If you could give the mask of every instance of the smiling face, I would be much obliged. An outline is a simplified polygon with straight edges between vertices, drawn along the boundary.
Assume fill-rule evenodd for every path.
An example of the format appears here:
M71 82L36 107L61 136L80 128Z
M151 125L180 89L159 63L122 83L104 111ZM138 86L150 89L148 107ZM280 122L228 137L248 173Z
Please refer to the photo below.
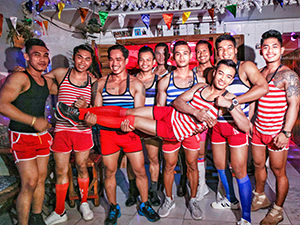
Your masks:
M150 52L144 52L140 53L138 61L139 68L144 72L148 72L151 71L155 63L155 59L153 58L153 54Z
M191 57L191 52L188 46L186 45L178 45L174 50L174 54L173 56L177 66L178 67L180 68L189 66L189 64Z
M113 74L117 75L120 74L126 70L126 64L128 63L128 59L125 59L125 58L121 50L117 49L113 49L115 50L111 50L109 60L109 65L111 70Z
M197 61L201 64L205 64L209 62L210 60L210 52L207 44L198 44L196 47L196 57Z
M161 47L157 47L155 50L155 55L156 61L158 65L164 65L166 61L166 57L165 57L166 55L165 50L166 52L166 47L160 46Z
M74 60L74 66L77 71L82 72L87 71L91 65L92 63L92 56L90 52L86 50L81 49L80 48L76 54L75 54L73 58Z
M29 52L24 54L24 57L27 62L28 62L28 66L38 72L42 72L45 71L49 63L49 52L47 48L41 46L35 45L34 45L30 48Z
M237 48L235 47L233 42L229 40L224 40L220 42L217 47L217 52L218 56L221 60L224 59L230 59L234 61L236 61Z
M215 70L213 84L215 88L219 89L217 90L222 90L226 88L227 86L231 84L234 78L236 71L233 67L228 66L224 64L220 64L220 65L216 71Z
M271 63L276 62L281 60L281 55L282 55L284 51L284 46L283 48L277 38L272 37L270 38L265 39L261 47L261 54L266 62L269 63Z

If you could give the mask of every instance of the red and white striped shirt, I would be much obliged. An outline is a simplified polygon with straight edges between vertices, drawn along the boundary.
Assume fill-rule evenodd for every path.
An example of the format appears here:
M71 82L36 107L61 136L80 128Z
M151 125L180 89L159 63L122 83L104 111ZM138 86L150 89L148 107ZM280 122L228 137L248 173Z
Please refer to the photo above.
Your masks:
M89 105L91 101L91 80L89 76L87 74L87 84L84 86L78 86L71 83L70 78L71 69L69 69L66 75L63 80L59 86L58 101L60 101L68 105L68 106L72 106L73 103L78 100L79 97L84 97ZM81 122L76 126L74 126L66 120L61 119L57 119L56 125L55 128L55 132L63 131L67 131L85 133L91 134L92 133L91 128L86 125L85 122Z
M262 97L258 100L258 104L257 117L255 123L257 130L261 133L267 135L273 135L279 133L282 129L284 122L285 115L288 107L287 105L286 92L283 90L281 90L275 86L272 77L272 79L269 83L269 93Z
M196 120L191 116L180 112L174 109L172 113L171 121L173 129L175 136L178 141L183 141L184 139L194 135L194 132L197 128L202 129L205 124ZM218 115L218 108L215 106L214 101L208 101L203 98L201 94L201 93L204 88L201 88L195 93L193 98L188 104L192 107L199 110L205 108L209 109L208 113L212 118L216 119Z

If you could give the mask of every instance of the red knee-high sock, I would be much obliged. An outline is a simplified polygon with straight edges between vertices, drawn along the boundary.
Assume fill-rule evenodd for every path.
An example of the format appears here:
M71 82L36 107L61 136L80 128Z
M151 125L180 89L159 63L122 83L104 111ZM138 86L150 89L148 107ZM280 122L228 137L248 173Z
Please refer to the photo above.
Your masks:
M117 106L100 106L102 107L85 108L81 108L79 109L80 113L79 118L81 120L83 120L86 113L89 112L97 115L98 116L125 116L127 110L128 109Z
M65 200L69 184L70 183L67 183L63 184L56 184L55 188L56 190L56 205L55 212L60 215L64 212L65 208Z
M81 197L81 203L86 202L87 202L88 194L89 178L79 178L78 176L78 181L79 189Z
M97 116L97 124L98 124L104 127L113 128L120 128L122 122L127 119L128 120L130 121L130 125L134 126L134 124L135 116L131 115L127 116L125 116L119 117L121 116L116 117L110 116Z

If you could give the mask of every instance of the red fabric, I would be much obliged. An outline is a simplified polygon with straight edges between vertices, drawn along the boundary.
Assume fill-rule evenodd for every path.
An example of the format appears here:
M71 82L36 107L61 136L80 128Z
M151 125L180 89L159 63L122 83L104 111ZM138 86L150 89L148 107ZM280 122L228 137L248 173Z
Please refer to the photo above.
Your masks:
M88 194L89 178L79 178L78 176L78 182L79 188L81 199L81 203L86 202L87 202Z
M63 214L63 213L65 209L65 200L69 184L70 183L66 183L64 184L56 184L55 188L56 190L56 205L55 212L60 215Z
M108 116L97 116L97 124L98 124L104 127L110 128L117 129L121 127L121 123L125 120L129 120L130 121L130 125L134 126L134 121L135 117L131 115L129 116L124 117Z
M95 114L100 117L104 116L117 117L121 116L125 116L127 109L117 106L102 106L102 107L84 108L79 109L80 113L79 118L79 120L83 120L86 113L89 112Z

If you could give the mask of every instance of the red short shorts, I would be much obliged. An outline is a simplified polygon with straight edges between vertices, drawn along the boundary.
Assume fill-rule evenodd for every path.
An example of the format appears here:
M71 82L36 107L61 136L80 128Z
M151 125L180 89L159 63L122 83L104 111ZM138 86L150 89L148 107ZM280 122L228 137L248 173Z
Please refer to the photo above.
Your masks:
M93 141L92 134L87 133L83 133L66 131L60 131L55 133L52 146L51 147L51 151L61 153L68 153L72 151L73 150L76 152L81 152L89 150L94 146Z
M175 141L163 141L162 150L165 153L170 153L175 152L179 150L181 146L186 149L192 151L196 151L200 150L200 141L201 139L200 134L196 134L196 135L186 138L181 142Z
M289 145L288 145L283 148L282 149L277 147L273 142L274 138L277 134L271 135L266 135L259 132L256 128L256 126L254 126L253 129L252 139L251 144L257 146L267 146L268 150L273 151L280 151L287 150L289 149Z
M233 123L221 122L217 122L217 123L213 128L211 138L211 143L214 144L223 144L227 141L230 147L239 147L243 146L248 145L248 135L245 133L239 130L235 124Z
M45 157L49 156L50 152L50 146L52 143L52 136L46 131L47 132L37 133L25 133L13 131L9 131L10 140L11 146L11 150L13 154L16 163L21 161L25 161L35 159L38 157Z
M200 142L205 142L206 140L207 135L208 131L208 129L207 129L201 133L200 134Z
M157 136L161 137L162 138L166 141L176 141L177 143L177 140L173 131L171 120L171 119L173 108L169 106L160 107L156 106L154 106L153 109L153 116L154 118L157 122L156 130Z
M101 151L102 155L109 155L118 152L122 148L123 152L128 153L137 152L142 151L142 144L140 138L136 133L132 132L125 133L116 131L100 130L100 137Z

